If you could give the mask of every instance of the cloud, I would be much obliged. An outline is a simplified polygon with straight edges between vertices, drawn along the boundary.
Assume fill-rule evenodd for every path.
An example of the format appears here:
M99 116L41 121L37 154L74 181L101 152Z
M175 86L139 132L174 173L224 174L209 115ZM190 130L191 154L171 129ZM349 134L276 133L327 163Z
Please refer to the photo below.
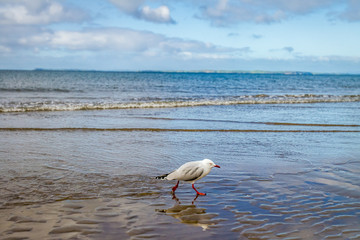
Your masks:
M356 57L343 56L335 55L315 56L308 55L310 56L297 56L296 58L301 60L305 60L311 62L346 62L350 63L359 64L360 62L360 57L356 56Z
M263 35L259 34L254 34L253 33L252 38L256 39L260 39L263 38Z
M285 46L287 47L284 47L280 49L270 49L269 52L285 52L290 54L293 53L294 49L294 48L290 46Z
M139 17L148 21L160 23L175 23L175 22L171 17L169 8L166 6L161 6L157 8L153 9L152 9L148 6L144 6L140 11L140 15Z
M280 9L272 8L274 7L265 8L260 5L259 7L257 1L238 0L240 1L228 0L218 0L217 4L212 1L207 3L213 3L200 7L200 14L197 15L198 18L208 20L210 21L212 25L220 27L224 27L236 24L240 22L250 22L263 23L278 22L287 17L285 12Z
M74 22L81 21L87 18L87 15L79 9L72 8L68 8L61 4L57 1L43 0L34 0L30 1L22 0L2 0L0 3L0 24L7 25L15 25L19 24L26 25L32 25L47 24L59 22Z
M0 4L0 55L5 56L20 54L49 55L54 53L71 56L72 54L83 53L87 52L95 55L101 52L116 52L121 56L129 53L135 56L175 56L181 58L210 58L214 59L231 58L250 52L249 48L230 48L199 41L170 37L149 31L142 31L125 28L112 28L108 27L88 28L72 30L66 29L52 28L52 23L57 23L73 21L83 19L84 15L79 18L75 17L77 10L69 5L61 5L60 1L40 0L34 0L30 2L25 0L3 0ZM174 22L171 18L169 9L165 6L154 8L143 6L144 0L125 1L119 0L110 0L125 12L132 14L137 14L136 17L149 21L161 23Z
M62 30L54 31L33 27L32 30L28 29L25 34L21 34L21 29L12 33L9 29L7 32L0 28L0 50L2 50L3 54L11 52L31 51L36 54L39 54L54 51L60 51L64 54L69 55L82 52L91 52L95 53L104 52L112 53L116 52L122 55L131 54L139 56L150 56L154 57L161 56L176 56L180 58L213 58L231 58L238 57L251 51L249 47L239 48L233 48L225 47L199 41L168 37L148 31L140 31L124 28L96 28L86 29L79 31L68 31ZM9 34L5 37L1 37L5 33Z
M10 25L8 26L4 25L0 27L0 48L4 50L0 52L1 53L5 53L10 54L14 52L15 51L20 51L24 48L23 47L21 43L19 43L19 39L20 39L25 36L31 36L33 35L42 33L43 31L40 26L24 25Z
M292 47L284 47L283 50L289 53L292 53L294 50L294 48Z
M334 14L336 19L351 21L360 21L360 1L356 0L315 0L311 1L297 0L247 0L209 0L201 2L201 6L197 1L189 1L193 4L198 7L199 11L195 16L198 18L209 21L213 26L222 27L226 27L244 22L250 22L260 24L269 24L283 21L294 17L307 15L318 11L331 12L333 8L341 9L345 7L345 11L338 11Z
M143 31L137 31L129 29L119 28L100 28L98 29L88 29L81 31L46 31L29 36L23 36L18 40L18 44L25 48L38 48L43 50L47 50L51 49L67 51L108 51L106 50L114 51L141 52L155 46L158 42L163 40L163 36L149 32Z
M336 16L340 19L351 22L360 21L360 1L356 0L349 0L348 3L347 7L343 12L339 12L336 14L334 15Z
M170 10L167 6L163 5L158 7L159 8L150 8L152 7L145 5L144 7L145 0L134 0L130 1L126 0L108 0L113 4L121 11L133 17L147 21L157 23L161 23L174 24L175 22L171 16L170 14Z
M109 0L109 2L110 2L120 9L122 11L128 14L136 14L141 5L146 1L144 0L130 0L132 1L124 0Z

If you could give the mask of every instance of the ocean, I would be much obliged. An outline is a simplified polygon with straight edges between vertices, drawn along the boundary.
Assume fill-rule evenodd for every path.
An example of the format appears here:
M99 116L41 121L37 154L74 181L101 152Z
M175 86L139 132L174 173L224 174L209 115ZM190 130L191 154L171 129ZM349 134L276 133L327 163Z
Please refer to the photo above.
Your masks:
M360 239L360 75L347 75L284 73L129 72L71 71L29 71L1 70L0 78L0 238L59 239L166 239L170 237L179 239ZM180 183L175 197L169 192L176 182L159 180L154 177L170 172L186 162L209 158L222 167L211 170L210 174L195 184L199 191L206 192L207 196L197 196L189 183Z

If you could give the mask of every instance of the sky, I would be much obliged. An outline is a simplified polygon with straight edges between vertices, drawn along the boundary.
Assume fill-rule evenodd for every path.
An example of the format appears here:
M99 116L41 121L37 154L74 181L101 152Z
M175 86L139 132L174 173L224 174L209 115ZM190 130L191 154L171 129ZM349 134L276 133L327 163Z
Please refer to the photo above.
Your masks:
M64 69L126 71L150 70L169 71L221 70L232 71L302 71L322 73L360 73L360 0L173 0L0 0L0 69Z

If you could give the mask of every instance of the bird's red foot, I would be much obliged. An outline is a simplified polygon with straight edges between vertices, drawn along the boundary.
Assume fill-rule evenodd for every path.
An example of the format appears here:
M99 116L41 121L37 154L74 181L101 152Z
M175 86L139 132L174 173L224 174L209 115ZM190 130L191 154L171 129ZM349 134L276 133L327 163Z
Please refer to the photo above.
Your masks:
M202 193L198 192L194 185L195 184L192 184L192 188L195 190L198 195L200 195L205 196L206 194L207 193Z

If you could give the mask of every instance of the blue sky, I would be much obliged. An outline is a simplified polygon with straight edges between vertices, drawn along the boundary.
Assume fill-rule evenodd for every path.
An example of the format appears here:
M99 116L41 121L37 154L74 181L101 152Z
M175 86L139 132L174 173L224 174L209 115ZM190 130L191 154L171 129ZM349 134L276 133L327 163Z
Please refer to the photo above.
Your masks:
M121 70L245 70L284 71L303 71L337 73L360 73L360 1L356 0L198 0L127 0L30 0L0 0L0 69L30 69L39 68L62 69Z

